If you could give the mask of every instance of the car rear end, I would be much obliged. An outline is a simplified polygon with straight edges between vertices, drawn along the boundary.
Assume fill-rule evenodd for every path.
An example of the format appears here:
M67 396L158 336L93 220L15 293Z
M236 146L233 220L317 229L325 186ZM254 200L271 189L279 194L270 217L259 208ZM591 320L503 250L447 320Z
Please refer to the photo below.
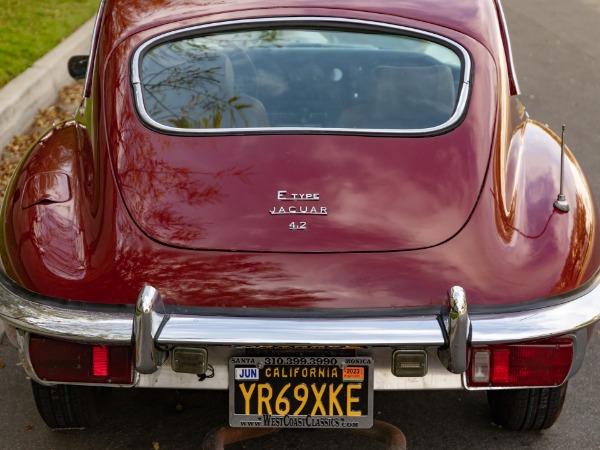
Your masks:
M225 18L210 14L191 20L145 24L100 44L92 92L96 93L77 120L87 127L98 190L79 220L94 238L71 252L80 259L64 261L66 241L46 239L36 266L21 245L34 227L18 218L20 207L5 206L7 245L2 258L10 277L3 277L0 312L29 372L43 417L54 429L87 426L87 414L62 421L47 413L51 398L64 399L72 388L79 406L87 402L86 386L126 386L183 389L228 389L232 427L366 428L372 426L374 390L443 389L486 389L497 421L517 430L549 427L559 414L567 380L577 372L600 311L595 205L574 165L572 178L583 203L573 214L556 214L539 205L511 211L505 157L527 121L510 95L511 81L501 54L500 23L494 6L478 6L496 19L487 41L440 23L440 16L410 18L393 11L383 21L379 12L340 11L319 7L294 9L257 8ZM520 405L530 405L537 413L523 418ZM69 274L67 283L55 283L58 272ZM34 206L35 211L57 207L42 202ZM57 261L78 269L59 271ZM542 189L555 188L545 178ZM542 139L553 140L536 127Z

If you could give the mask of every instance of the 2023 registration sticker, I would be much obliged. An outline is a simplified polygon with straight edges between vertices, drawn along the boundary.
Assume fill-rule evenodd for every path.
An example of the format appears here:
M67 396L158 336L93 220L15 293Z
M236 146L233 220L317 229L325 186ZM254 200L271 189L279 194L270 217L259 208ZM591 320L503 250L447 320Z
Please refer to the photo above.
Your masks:
M371 427L373 422L372 405L373 399L373 360L368 357L339 357L286 356L282 357L234 357L230 359L230 425L240 427L341 428L364 428Z

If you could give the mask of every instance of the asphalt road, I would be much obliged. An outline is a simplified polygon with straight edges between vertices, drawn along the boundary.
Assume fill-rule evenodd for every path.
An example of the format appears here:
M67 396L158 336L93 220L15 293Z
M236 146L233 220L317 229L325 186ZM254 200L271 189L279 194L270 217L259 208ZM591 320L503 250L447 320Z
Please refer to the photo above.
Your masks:
M600 26L600 0L505 0L504 5L511 33L515 60L523 94L522 100L532 117L559 130L562 123L567 123L567 142L587 172L596 195L600 200L600 140L598 112L600 101ZM29 386L16 355L5 338L0 347L0 360L5 364L0 369L0 449L198 449L206 431L227 421L227 394L220 392L183 392L128 390L112 392L112 403L105 418L97 428L82 432L53 432L47 429L37 414ZM376 417L397 425L406 433L410 449L578 449L600 449L600 335L588 347L587 358L581 371L571 382L561 418L553 428L539 433L516 434L499 428L489 421L485 394L458 391L377 393L376 398ZM315 431L285 431L275 436L256 439L230 448L263 449L327 449L383 448L371 441L335 432Z

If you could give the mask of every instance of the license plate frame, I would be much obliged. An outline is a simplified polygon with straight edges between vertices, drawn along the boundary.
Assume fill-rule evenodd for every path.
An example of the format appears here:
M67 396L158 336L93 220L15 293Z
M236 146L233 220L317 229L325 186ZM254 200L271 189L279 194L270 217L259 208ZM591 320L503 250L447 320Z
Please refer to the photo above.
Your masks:
M229 364L229 422L231 427L310 428L369 428L373 426L373 386L374 362L371 357L299 356L247 357L230 357Z

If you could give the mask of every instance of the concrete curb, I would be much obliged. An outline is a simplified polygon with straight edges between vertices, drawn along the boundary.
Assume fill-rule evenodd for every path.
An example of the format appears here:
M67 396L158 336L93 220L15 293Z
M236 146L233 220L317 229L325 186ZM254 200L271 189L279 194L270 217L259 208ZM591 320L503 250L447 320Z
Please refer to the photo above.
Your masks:
M24 132L31 124L35 116L40 109L50 106L57 98L58 91L72 80L68 73L67 66L68 59L73 55L88 53L94 23L94 19L91 19L43 57L35 62L32 66L16 78L12 80L0 90L0 152L11 141L13 137Z

